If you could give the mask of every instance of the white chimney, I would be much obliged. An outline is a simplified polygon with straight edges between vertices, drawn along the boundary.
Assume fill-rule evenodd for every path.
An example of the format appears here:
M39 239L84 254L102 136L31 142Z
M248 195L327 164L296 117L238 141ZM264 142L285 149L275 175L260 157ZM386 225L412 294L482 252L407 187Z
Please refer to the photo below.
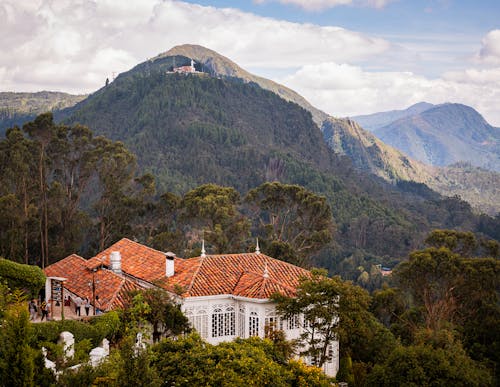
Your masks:
M121 263L121 255L119 251L112 251L110 255L110 266L112 271L117 274L122 274Z
M166 252L168 253L165 253L166 259L166 277L170 277L174 275L175 273L175 266L174 261L175 257L175 253L170 252Z

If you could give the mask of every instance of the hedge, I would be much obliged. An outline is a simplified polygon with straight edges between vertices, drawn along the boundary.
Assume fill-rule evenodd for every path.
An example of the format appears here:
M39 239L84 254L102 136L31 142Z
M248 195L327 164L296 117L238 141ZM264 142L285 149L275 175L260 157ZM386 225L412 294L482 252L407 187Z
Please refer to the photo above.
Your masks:
M0 257L0 280L6 281L10 289L24 289L29 292L31 296L36 296L40 290L45 284L46 277L42 270L37 266L27 265L14 262Z

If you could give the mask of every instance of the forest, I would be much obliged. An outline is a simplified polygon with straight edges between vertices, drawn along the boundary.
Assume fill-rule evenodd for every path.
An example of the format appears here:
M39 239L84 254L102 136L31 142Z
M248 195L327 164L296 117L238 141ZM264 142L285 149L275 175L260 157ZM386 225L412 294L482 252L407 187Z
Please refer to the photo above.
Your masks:
M244 252L254 248L256 237L264 253L308 268L321 267L328 269L300 286L320 294L338 295L342 301L333 305L342 322L332 327L340 342L341 367L337 379L355 386L376 385L497 385L500 347L498 324L500 320L498 218L472 216L468 205L456 198L438 198L424 186L401 183L399 189L428 197L415 206L429 206L437 225L474 223L471 231L426 228L427 236L417 245L398 226L408 221L362 195L351 199L351 206L342 207L342 193L323 195L307 187L271 179L241 192L235 188L211 183L201 184L180 194L156 189L156 176L141 172L136 156L122 143L99 136L83 125L56 124L49 112L20 127L9 128L0 144L0 255L9 260L0 260L1 296L0 372L3 385L122 385L133 380L137 385L167 383L179 385L278 385L319 386L331 383L323 375L293 359L301 351L278 334L263 339L239 340L219 346L209 346L188 330L168 299L142 296L132 299L124 311L110 313L88 322L70 321L30 324L25 300L43 281L39 274L24 263L44 267L75 252L88 258L124 236L183 257L200 255L200 241L204 239L209 253ZM180 340L165 339L136 354L132 347L133 336L145 321L161 318L180 324L171 328L172 335L183 334ZM76 372L66 370L78 361L86 362L88 350L105 336L112 341L111 360L96 368L83 367ZM65 329L77 333L78 357L72 362L64 361L56 336ZM394 244L407 243L404 249L395 248L385 261L363 249L369 246L375 250L379 233L390 233ZM64 371L57 381L43 366L41 347L49 348L49 357ZM284 315L297 313L305 305L278 298ZM378 265L390 263L394 275L382 278ZM337 259L352 246L361 247L344 260ZM354 216L353 204L369 213ZM271 169L279 173L281 161L275 160ZM351 217L355 219L348 227L343 220ZM153 316L151 309L164 311ZM171 369L172 362L183 365ZM371 224L391 220L390 224ZM201 126L196 131L210 130ZM445 215L454 219L439 219Z
M498 243L480 244L473 234L439 229L426 238L426 248L412 253L407 260L395 269L392 285L387 284L372 293L338 276L328 277L325 270L312 269L312 276L299 281L297 298L288 298L276 293L273 297L283 318L303 313L310 325L340 341L340 369L335 380L328 378L317 367L305 365L298 356L314 354L320 363L325 353L321 342L307 335L296 341L287 341L282 331L268 327L265 338L239 339L213 346L203 341L190 328L186 318L166 292L158 289L130 292L123 309L81 321L63 320L32 324L29 320L27 301L45 282L40 268L0 259L0 319L2 323L0 334L0 386L176 385L239 386L331 386L335 381L348 383L352 386L400 386L415 385L494 386L499 384L498 369L500 342L497 328L500 315L498 292L500 269L499 259L487 255L498 255ZM89 351L100 343L104 337L110 341L110 352L107 359L92 367L89 362ZM62 331L71 331L75 337L75 352L73 357L66 356L57 338ZM145 328L149 324L155 326L162 322L166 333L149 341ZM149 344L138 346L136 336L143 331ZM44 356L55 365L57 376L45 366ZM30 287L22 279L31 274ZM304 348L304 342L315 344Z

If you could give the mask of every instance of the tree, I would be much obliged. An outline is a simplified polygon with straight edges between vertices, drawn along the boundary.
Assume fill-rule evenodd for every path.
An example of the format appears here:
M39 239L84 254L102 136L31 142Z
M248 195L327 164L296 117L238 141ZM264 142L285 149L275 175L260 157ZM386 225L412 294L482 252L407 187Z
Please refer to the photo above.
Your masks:
M88 227L90 222L88 215L81 210L81 201L88 198L89 185L96 179L96 163L102 155L96 149L97 142L93 140L93 132L88 128L81 125L68 126L60 125L56 127L55 134L47 148L47 153L51 160L51 183L49 191L49 200L51 207L49 211L51 218L51 245L56 250L50 257L54 259L59 259L78 249L81 242L84 227Z
M47 148L51 141L55 135L56 127L53 121L53 114L49 112L37 116L34 121L28 123L23 126L23 130L31 136L36 142L38 146L37 152L38 166L38 180L40 200L40 214L39 219L41 263L42 268L49 264L49 223L48 210L49 206L48 201L48 186L47 181L49 164L50 160L47 154Z
M294 263L303 265L309 263L309 258L332 240L334 225L330 208L325 197L319 196L299 185L288 185L277 182L270 183L268 182L248 192L245 199L261 236L268 240L275 257L290 260L288 256L283 254L294 253Z
M124 144L120 142L114 142L103 137L96 137L94 151L100 154L96 165L96 169L99 179L99 197L94 204L94 208L97 213L97 221L99 240L97 245L101 252L109 242L125 234L129 225L128 224L132 215L133 207L129 201L127 194L135 172L136 164L136 159L134 155L128 151Z
M136 322L145 321L149 322L153 328L153 341L158 342L162 334L159 329L163 326L163 333L164 337L176 336L180 334L189 332L191 329L188 320L181 311L178 305L173 302L169 294L164 290L157 288L152 288L141 291L132 291L129 295L128 305L125 310L125 319L133 323Z
M301 278L297 290L296 297L290 297L275 293L272 298L277 304L277 311L286 319L298 318L303 314L303 326L304 332L301 336L301 340L305 347L299 354L311 357L314 365L320 367L330 359L329 346L338 339L341 295L343 291L343 285L339 278L326 278L326 271L318 270L312 270L310 278L305 277Z
M34 141L25 138L21 130L17 127L7 130L5 139L0 142L0 176L2 176L2 183L0 187L0 210L1 214L0 239L0 255L13 260L17 260L22 257L24 263L29 263L32 240L36 240L39 231L37 227L39 212L37 197L37 184L34 178L36 174L36 164L33 156L36 152L36 145Z
M369 376L366 384L376 386L494 386L492 379L485 369L470 359L459 345L455 344L447 349L437 348L427 345L421 345L405 347L400 346L392 353L383 365L376 365Z
M35 352L30 346L33 334L26 305L26 300L21 291L17 290L8 295L6 309L2 321L2 328L0 331L0 379L3 386L34 386L34 364Z
M213 184L205 184L194 189L185 194L181 204L184 211L184 220L195 227L200 227L203 231L203 238L214 247L217 253L221 253L233 250L234 251L241 249L249 234L249 221L238 211L238 207L240 200L240 195L234 188L228 187L223 187Z
M412 296L416 304L422 306L427 328L437 331L445 326L444 325L452 321L456 311L458 302L457 297L457 289L463 282L463 277L460 275L462 267L459 255L452 253L448 248L430 248L422 251L417 251L410 254L409 262L402 262L397 268L396 275L403 289L408 290Z

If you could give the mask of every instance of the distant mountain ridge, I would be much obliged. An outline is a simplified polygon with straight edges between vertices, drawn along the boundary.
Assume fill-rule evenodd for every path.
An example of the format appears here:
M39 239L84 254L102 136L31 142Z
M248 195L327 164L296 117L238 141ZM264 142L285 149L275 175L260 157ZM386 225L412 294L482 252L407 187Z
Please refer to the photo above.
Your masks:
M381 128L394 122L400 119L421 113L435 106L435 105L425 102L422 102L415 104L406 109L402 110L395 110L364 115L360 115L352 117L350 117L365 129L372 131Z
M474 109L465 105L454 103L435 105L421 103L404 110L378 113L370 115L352 118L362 125L368 125L376 136L386 143L398 149L413 158L427 164L435 166L446 166L462 162L470 163L475 166L495 171L500 171L500 129L492 126Z
M170 72L173 67L187 65L193 58L197 70L209 74L213 77L234 81L238 80L245 84L254 84L279 96L287 101L297 104L311 114L313 120L320 129L327 144L337 155L349 157L357 168L373 174L393 183L403 180L425 183L438 191L452 196L460 192L465 193L467 185L462 184L456 193L454 189L458 187L445 176L444 170L436 169L412 159L394 148L384 143L350 119L332 117L315 108L296 92L274 82L249 73L227 58L213 51L197 45L181 45L139 64L130 70L119 75L108 87L104 87L94 93L86 100L62 113L57 113L56 117L62 118L71 116L75 119L92 104L100 103L108 106L107 110L100 112L106 120L97 122L92 119L88 123L92 128L99 124L103 134L117 136L115 129L108 132L108 122L113 121L120 122L120 128L116 128L126 136L130 136L132 132L130 117L122 111L123 106L115 106L117 102L124 103L121 93L134 93L135 105L130 105L127 109L136 109L140 104L142 113L151 109L156 115L165 110L164 104L175 104L175 96L171 96L169 101L165 102L159 94L155 97L149 91L144 89L150 80L150 75ZM479 209L494 213L500 209L500 197L497 201L494 192L486 192L487 202L483 202L483 194L470 195L467 199ZM231 136L238 136L234 131L231 122L224 122L224 114L211 118L214 131L222 131ZM411 114L429 108L430 104L420 103L402 112L392 112L392 117ZM139 130L131 143L142 142L146 134ZM311 151L310 159L324 152L318 148ZM161 165L163 157L152 154L146 154L149 159L157 157ZM137 85L135 90L129 89L132 78ZM147 99L147 104L138 97L142 95ZM148 122L143 119L142 128ZM187 186L192 186L193 182L186 182ZM220 171L210 171L220 175ZM201 129L190 128L196 132ZM447 183L451 184L444 189ZM478 170L479 175L483 172Z
M41 91L32 93L26 92L0 92L0 135L2 135L6 129L15 125L22 125L23 123L32 119L37 115L44 112L58 110L73 106L80 101L87 97L84 95L74 95L61 92Z

